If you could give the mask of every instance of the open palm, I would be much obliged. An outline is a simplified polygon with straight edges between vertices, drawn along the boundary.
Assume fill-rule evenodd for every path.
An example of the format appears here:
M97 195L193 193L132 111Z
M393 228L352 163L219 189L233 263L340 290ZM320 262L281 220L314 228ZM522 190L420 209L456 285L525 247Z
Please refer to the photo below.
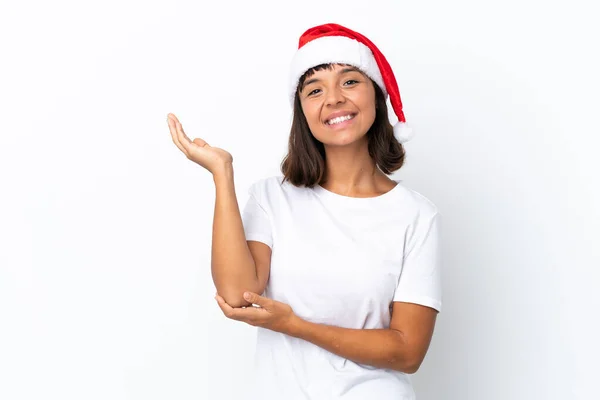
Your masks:
M232 155L228 152L220 148L210 146L207 142L199 138L195 138L192 142L186 135L180 122L174 114L168 113L168 124L173 141L178 148L185 154L187 158L193 161L206 169L212 173L214 173L220 168L232 163L233 159Z

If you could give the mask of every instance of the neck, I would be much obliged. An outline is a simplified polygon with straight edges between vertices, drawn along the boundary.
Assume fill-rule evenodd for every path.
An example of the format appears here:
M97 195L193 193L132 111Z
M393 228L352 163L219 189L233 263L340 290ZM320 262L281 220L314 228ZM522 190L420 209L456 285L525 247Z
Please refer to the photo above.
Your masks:
M325 180L322 186L334 192L349 196L371 194L377 193L381 191L381 186L392 181L382 172L377 167L374 161L369 155L367 142L366 141L358 146L326 146L326 159Z

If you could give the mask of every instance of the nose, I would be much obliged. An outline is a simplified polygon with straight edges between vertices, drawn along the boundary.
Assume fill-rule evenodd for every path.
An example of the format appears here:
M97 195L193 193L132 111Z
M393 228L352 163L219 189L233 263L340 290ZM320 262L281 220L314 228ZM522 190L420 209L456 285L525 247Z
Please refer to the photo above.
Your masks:
M334 86L327 89L325 101L326 105L336 105L345 101L345 98L341 89L336 85L334 85Z

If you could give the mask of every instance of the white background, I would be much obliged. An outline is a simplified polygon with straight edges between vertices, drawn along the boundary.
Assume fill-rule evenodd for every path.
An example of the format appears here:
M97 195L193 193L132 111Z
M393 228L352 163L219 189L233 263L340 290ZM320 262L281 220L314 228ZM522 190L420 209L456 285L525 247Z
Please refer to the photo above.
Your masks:
M286 89L288 67L301 32L316 24L336 22L363 33L377 44L395 69L408 121L417 134L407 145L407 165L393 175L435 202L444 216L444 304L427 358L413 380L420 400L465 400L598 399L598 356L599 208L598 161L598 28L592 9L580 1L400 1L286 2L232 1L205 3L194 1L2 1L0 10L0 398L4 400L39 399L240 399L251 381L255 328L225 318L217 307L210 272L210 250L215 187L209 172L187 160L171 141L165 115L175 112L190 136L202 138L233 153L238 203L245 204L248 186L259 178L277 174L286 149L291 115Z

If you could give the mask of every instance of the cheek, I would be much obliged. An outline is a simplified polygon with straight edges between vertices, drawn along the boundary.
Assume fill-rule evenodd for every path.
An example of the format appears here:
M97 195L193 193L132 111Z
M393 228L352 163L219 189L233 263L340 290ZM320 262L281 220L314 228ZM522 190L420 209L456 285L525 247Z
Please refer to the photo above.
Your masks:
M303 105L303 112L308 123L310 128L312 129L316 127L320 124L320 115L319 108L315 106L310 107L312 106L310 104L307 104Z
M370 124L368 125L372 125L374 122L376 118L376 110L374 106L373 107L370 113L369 114L369 118Z
M371 124L374 122L376 115L376 101L373 94L372 98L371 96L365 96L366 101L363 102L362 109L368 123Z

